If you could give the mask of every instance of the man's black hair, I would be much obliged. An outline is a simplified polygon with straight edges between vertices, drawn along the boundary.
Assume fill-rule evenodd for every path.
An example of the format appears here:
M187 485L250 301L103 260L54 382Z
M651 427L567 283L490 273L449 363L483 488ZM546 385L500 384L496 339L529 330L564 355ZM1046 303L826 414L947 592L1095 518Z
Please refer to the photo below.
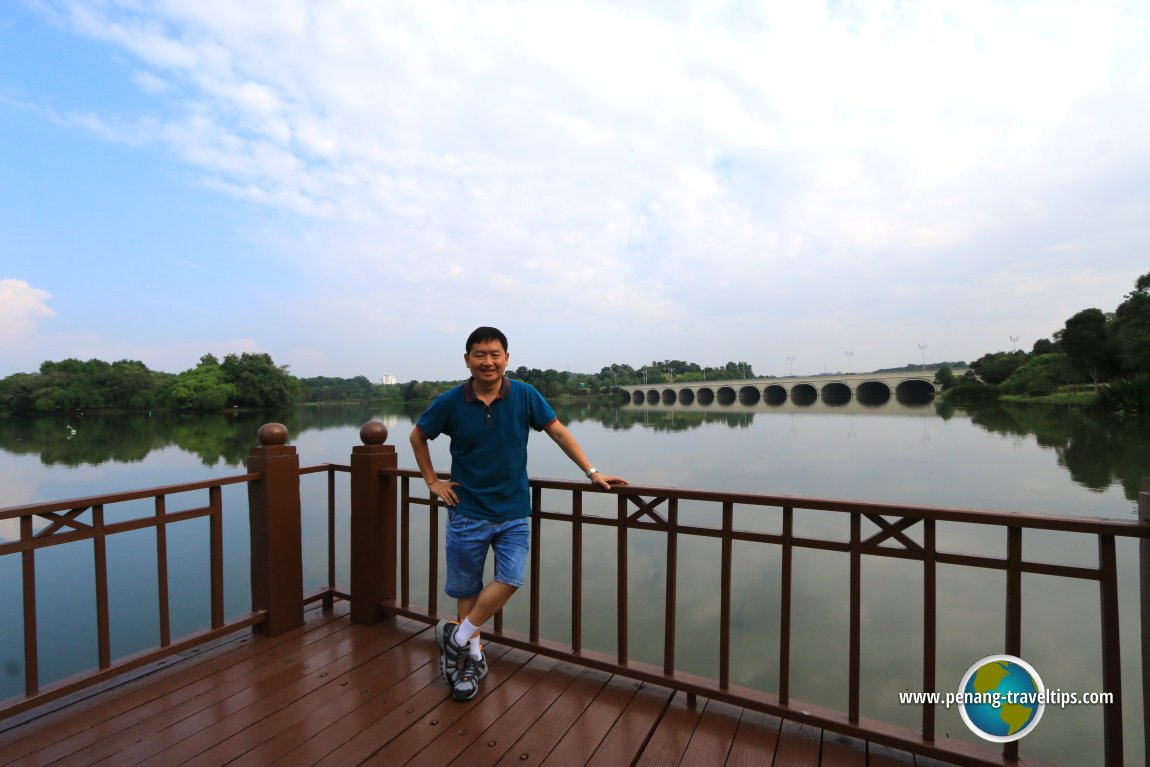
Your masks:
M481 326L473 331L468 337L466 343L465 351L469 353L473 346L480 343L492 341L498 341L503 345L504 352L508 352L508 343L505 334L496 328L487 326Z

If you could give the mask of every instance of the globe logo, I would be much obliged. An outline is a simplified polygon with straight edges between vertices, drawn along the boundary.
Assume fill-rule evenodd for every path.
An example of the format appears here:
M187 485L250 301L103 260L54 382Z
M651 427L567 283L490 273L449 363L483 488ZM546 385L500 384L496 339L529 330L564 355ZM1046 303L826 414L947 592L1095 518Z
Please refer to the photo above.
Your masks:
M975 734L985 740L1002 743L1018 740L1026 735L1036 727L1044 711L1046 692L1042 680L1032 666L1020 658L1009 655L991 655L977 661L965 672L958 689L959 711L967 727Z

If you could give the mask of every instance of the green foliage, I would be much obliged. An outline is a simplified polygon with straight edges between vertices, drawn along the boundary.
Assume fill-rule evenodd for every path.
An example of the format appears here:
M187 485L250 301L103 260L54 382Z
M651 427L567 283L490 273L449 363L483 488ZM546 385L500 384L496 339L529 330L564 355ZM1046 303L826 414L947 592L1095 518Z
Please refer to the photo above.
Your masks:
M1092 308L1083 310L1066 320L1064 328L1055 335L1072 366L1084 376L1093 381L1096 387L1100 379L1109 378L1117 369L1117 357L1113 336L1109 322L1105 314L1100 309Z
M1135 288L1115 310L1113 322L1114 345L1122 370L1127 373L1150 373L1150 272L1138 278Z
M949 402L958 403L967 403L991 401L997 399L1001 393L998 385L981 383L972 378L965 377L958 380L952 388L943 393Z
M1031 396L1046 396L1054 393L1059 386L1073 382L1078 379L1067 355L1059 352L1034 356L1016 370L1001 386L1002 393L1011 394L1023 394Z
M141 361L121 360L111 364L96 359L85 361L71 358L57 362L45 361L36 374L15 374L0 381L0 413L43 412L113 408L151 408L160 405L171 375L150 371Z
M1007 352L1003 351L985 354L971 363L970 367L982 381L988 384L1000 384L1027 361L1027 354L1022 351Z
M1134 415L1150 413L1150 374L1144 374L1134 378L1115 382L1101 390L1094 405L1095 409L1105 412L1123 415Z
M418 381L413 380L406 383L401 386L402 394L402 398L405 402L416 401L428 401L455 385L451 383Z
M293 405L302 391L299 382L289 374L286 366L276 366L271 357L265 353L244 353L240 356L228 354L220 366L228 383L235 387L234 399L231 404L242 407L265 408L275 406Z
M936 373L934 381L944 391L951 389L955 384L957 379L949 366L943 365Z
M366 377L361 375L351 379L327 377L316 377L299 379L302 389L302 400L308 402L339 402L368 401L387 398L400 399L401 395L398 386L374 386ZM387 394L393 394L392 398L385 396L385 389Z
M236 386L229 382L215 355L207 354L202 357L199 364L195 368L179 373L169 392L169 399L176 407L188 409L211 410L223 408L236 398Z

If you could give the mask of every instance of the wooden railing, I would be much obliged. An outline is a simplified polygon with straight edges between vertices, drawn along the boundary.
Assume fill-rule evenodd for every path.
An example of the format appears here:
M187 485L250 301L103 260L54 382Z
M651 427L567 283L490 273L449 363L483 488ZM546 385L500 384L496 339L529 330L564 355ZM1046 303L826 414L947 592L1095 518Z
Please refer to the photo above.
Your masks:
M937 571L942 564L1004 573L1003 653L1020 655L1022 636L1022 575L1029 574L1099 583L1098 633L1102 650L1099 688L1115 696L1104 709L1105 763L1123 764L1122 718L1124 697L1119 632L1116 539L1127 538L1141 542L1142 634L1148 635L1150 604L1145 578L1150 569L1150 482L1144 482L1139 521L1089 519L641 486L616 487L609 498L589 483L535 479L531 481L533 525L526 633L508 630L499 614L490 633L496 641L593 668L715 699L958 764L1007 765L1018 761L1018 742L1008 743L1000 755L980 746L938 736L933 705L922 705L917 728L902 727L861 716L863 558L892 558L920 564L922 585L921 692L936 692L939 639ZM0 544L0 554L21 556L24 627L25 695L0 705L2 719L244 627L274 635L301 625L306 602L350 598L352 621L369 624L396 613L429 622L455 615L439 608L440 524L446 510L425 489L416 471L399 469L383 423L372 422L364 426L348 465L324 464L303 469L282 425L264 425L243 474L221 479L0 510L0 520L20 519L20 539ZM796 555L819 550L845 555L850 566L843 588L849 603L846 710L797 701L791 695L797 669L792 659ZM92 541L99 667L81 676L42 685L38 677L36 553L46 547ZM736 544L771 547L778 552L777 690L754 689L732 683L732 578L736 568ZM160 630L159 646L126 658L111 657L106 541L110 535L149 528L155 531ZM719 543L718 671L714 678L688 673L679 668L680 541L705 538ZM210 628L173 640L169 624L167 526L206 517L209 521ZM661 664L633 659L629 626L630 535L662 535L665 575ZM584 532L593 528L611 530L615 540L615 646L612 654L584 646ZM225 619L222 555L222 488L246 483L251 530L252 610L229 621ZM303 594L300 476L327 473L327 585L314 593ZM566 527L570 546L571 603L568 640L544 637L541 608L546 578L541 557L544 536L557 525ZM1036 531L1062 531L1092 542L1098 553L1095 566L1043 562L1023 557L1023 537ZM1006 556L957 553L939 545L940 522L1005 530ZM350 588L336 585L336 474L350 474ZM800 512L846 518L850 532L845 540L796 533L795 517ZM153 508L149 516L109 523L103 516L108 505L149 499ZM413 598L414 546L427 551L425 604ZM775 520L774 532L742 529L735 522L744 511ZM714 524L689 524L680 519L681 505L713 509ZM172 512L168 498L206 492L205 505ZM1150 665L1143 662L1143 733L1150 679ZM585 512L591 500L614 507L612 514ZM35 518L48 521L47 527L34 531ZM864 519L876 530L864 537ZM1144 637L1141 657L1150 657Z
M347 589L336 585L334 544L336 473L348 473L351 467L326 464L301 469L295 448L286 446L287 431L281 424L268 424L258 431L260 446L251 450L246 473L224 478L1 509L0 520L19 520L19 539L0 543L0 556L19 556L22 601L24 695L0 703L0 719L7 718L185 651L246 627L274 636L303 623L303 605L321 600L328 606L335 598L348 598ZM78 590L92 588L95 616L96 667L67 678L41 683L40 610L37 583L37 552L61 545L77 546L91 541L93 577L73 586ZM148 529L154 530L158 633L156 646L124 657L113 657L108 557L108 541L116 535ZM172 637L173 606L170 597L169 527L204 518L208 520L207 560L209 600L208 628L177 638ZM243 484L247 485L250 526L252 610L228 620L225 615L223 488ZM304 595L301 554L300 476L317 473L327 473L327 585ZM150 501L151 514L112 522L118 504ZM36 529L36 520L47 523Z
M612 517L583 513L587 494L605 493L589 483L533 479L528 632L507 631L499 614L487 635L496 641L585 666L719 700L949 762L973 765L1009 765L1019 760L1019 740L1005 744L1000 755L983 746L937 736L934 705L922 704L917 730L860 716L862 563L867 556L921 562L922 602L920 692L939 692L937 668L939 641L937 572L940 564L1004 572L1005 612L1002 653L1019 657L1022 647L1022 575L1031 574L1099 583L1098 633L1101 644L1100 689L1114 696L1103 713L1105 764L1123 764L1123 690L1120 653L1116 538L1138 539L1142 547L1143 626L1147 625L1146 575L1150 561L1150 480L1145 481L1140 503L1142 521L1035 515L629 485L614 489L616 513ZM795 555L802 550L838 551L849 559L849 576L842 587L849 602L848 681L845 712L791 698L794 669L791 657ZM780 554L777 690L769 692L731 683L731 637L733 549L736 542L776 547ZM439 607L439 540L444 507L428 494L417 471L386 468L381 473L397 486L399 540L396 549L399 583L383 590L382 610L430 622L455 615ZM718 678L704 678L678 670L677 639L679 541L693 537L719 540ZM628 537L635 530L665 536L665 593L662 664L643 663L630 658L628 628ZM616 536L616 653L606 654L583 647L583 532L591 526L611 528ZM545 587L541 556L544 531L556 523L569 527L571 580L570 641L562 642L542 637L540 601ZM1031 560L1022 556L1024 535L1038 530L1076 534L1097 547L1097 566L1084 566ZM939 522L1004 529L1007 543L1005 556L956 553L940 549L937 528ZM796 510L848 517L849 540L797 535L794 523ZM737 529L734 509L754 509L777 520L780 532L770 533ZM685 524L678 518L681 501L714 508L715 527ZM425 603L412 598L414 549L426 549ZM875 533L863 536L863 519L873 523ZM1143 706L1142 728L1147 734L1149 706ZM412 540L417 526L426 538ZM915 527L921 528L918 542L911 535ZM383 563L389 574L395 572L392 563ZM1149 686L1144 678L1143 701Z

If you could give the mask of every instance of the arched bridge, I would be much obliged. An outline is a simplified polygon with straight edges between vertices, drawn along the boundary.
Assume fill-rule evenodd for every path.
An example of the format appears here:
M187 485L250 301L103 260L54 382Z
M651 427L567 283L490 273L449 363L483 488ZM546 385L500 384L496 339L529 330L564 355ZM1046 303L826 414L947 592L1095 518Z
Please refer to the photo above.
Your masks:
M894 396L932 396L940 387L934 382L935 370L894 373L831 374L814 376L773 377L728 381L700 381L625 385L620 387L634 404L681 403L706 405L716 401L720 404L756 404L761 401L771 404L782 404L789 399L801 404L822 400L831 404L848 402L853 396L865 403L881 404ZM955 377L963 376L966 370L954 370Z

